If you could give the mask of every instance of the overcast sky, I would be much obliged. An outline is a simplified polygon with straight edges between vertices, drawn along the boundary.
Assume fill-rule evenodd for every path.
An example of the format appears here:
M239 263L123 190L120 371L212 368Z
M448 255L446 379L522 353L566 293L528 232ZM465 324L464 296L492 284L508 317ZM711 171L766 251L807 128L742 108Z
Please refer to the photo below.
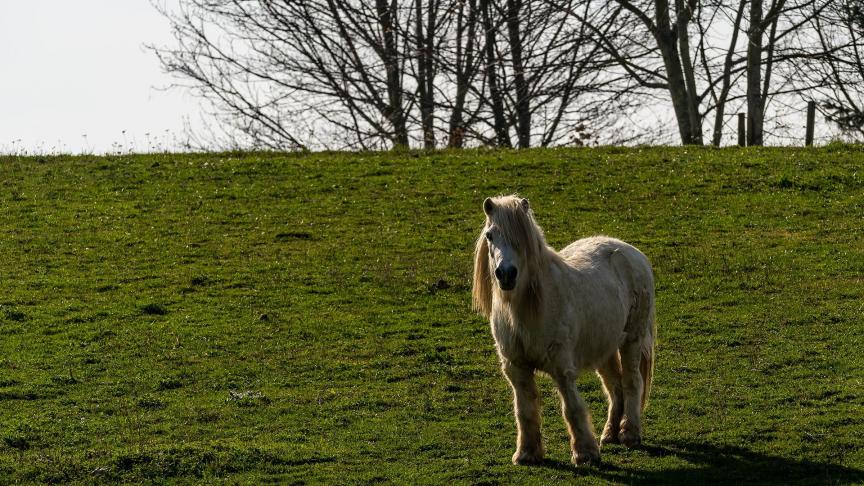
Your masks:
M0 153L28 151L46 153L91 151L98 154L114 150L117 144L140 152L148 149L148 132L152 146L170 149L174 136L182 136L184 118L200 126L201 108L196 99L180 90L159 90L172 83L172 78L162 72L154 55L143 47L144 43L170 44L172 40L167 23L146 0L0 0L2 7L0 18L0 61Z

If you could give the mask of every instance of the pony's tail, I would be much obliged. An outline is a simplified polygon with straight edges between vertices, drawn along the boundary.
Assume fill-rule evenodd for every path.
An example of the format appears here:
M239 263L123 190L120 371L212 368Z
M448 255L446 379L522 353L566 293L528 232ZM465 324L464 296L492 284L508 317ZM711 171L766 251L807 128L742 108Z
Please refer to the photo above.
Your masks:
M642 341L640 367L640 372L643 383L643 387L641 399L641 409L644 411L647 406L653 378L657 329L654 306L652 302L649 314L650 323L649 326L649 332Z

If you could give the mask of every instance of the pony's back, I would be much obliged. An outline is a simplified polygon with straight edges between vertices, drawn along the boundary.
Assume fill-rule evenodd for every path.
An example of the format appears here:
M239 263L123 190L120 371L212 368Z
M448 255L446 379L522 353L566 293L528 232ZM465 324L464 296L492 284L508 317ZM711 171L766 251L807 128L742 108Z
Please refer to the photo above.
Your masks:
M653 273L650 263L647 258L641 251L629 244L617 239L601 235L586 238L575 241L560 251L559 255L571 266L578 269L585 269L600 266L607 262L620 265L617 256L623 256L626 264L641 277L649 277L647 283L653 284ZM629 270L622 267L615 270Z
M639 369L644 385L642 390L641 403L643 410L647 403L653 378L656 332L654 282L652 267L647 257L639 250L633 246L620 240L605 236L595 236L575 241L560 251L559 255L571 267L579 272L595 278L597 273L604 273L607 268L611 268L628 294L635 296L636 303L628 318L627 329L637 335L642 344L642 356Z

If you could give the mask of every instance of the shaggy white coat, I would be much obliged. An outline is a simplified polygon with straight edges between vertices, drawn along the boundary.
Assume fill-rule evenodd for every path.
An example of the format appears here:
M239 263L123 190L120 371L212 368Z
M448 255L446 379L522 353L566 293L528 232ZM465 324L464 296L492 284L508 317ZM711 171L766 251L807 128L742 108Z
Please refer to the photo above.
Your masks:
M609 403L607 421L601 437L601 443L622 443L630 448L641 442L641 414L647 402L653 371L655 334L655 301L652 269L648 259L635 247L613 238L598 236L577 240L558 253L546 244L543 232L536 222L527 200L513 195L484 200L486 222L476 244L473 285L474 308L489 319L503 373L513 388L518 434L514 464L528 464L542 461L544 453L540 428L540 402L534 378L536 370L545 372L555 380L562 402L562 411L571 436L572 459L575 464L599 463L599 451L586 406L574 385L581 370L594 369L601 378ZM516 286L510 290L502 290L495 269L516 266Z

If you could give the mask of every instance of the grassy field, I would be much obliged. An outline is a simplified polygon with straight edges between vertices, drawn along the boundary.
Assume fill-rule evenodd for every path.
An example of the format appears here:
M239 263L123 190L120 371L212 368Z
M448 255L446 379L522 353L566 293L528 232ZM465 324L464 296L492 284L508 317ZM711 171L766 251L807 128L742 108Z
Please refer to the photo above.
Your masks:
M819 149L604 149L300 155L235 154L102 157L0 158L0 482L207 482L341 484L372 483L643 483L768 482L843 483L864 481L864 148L838 146ZM482 198L512 191L529 198L552 246L559 248L575 238L602 233L632 242L651 258L657 277L659 341L655 381L641 449L605 446L601 468L571 467L566 433L551 380L541 378L547 463L529 468L510 465L515 438L510 391L499 372L487 323L470 310L471 252L483 218ZM606 410L598 379L588 372L579 381L599 432Z

